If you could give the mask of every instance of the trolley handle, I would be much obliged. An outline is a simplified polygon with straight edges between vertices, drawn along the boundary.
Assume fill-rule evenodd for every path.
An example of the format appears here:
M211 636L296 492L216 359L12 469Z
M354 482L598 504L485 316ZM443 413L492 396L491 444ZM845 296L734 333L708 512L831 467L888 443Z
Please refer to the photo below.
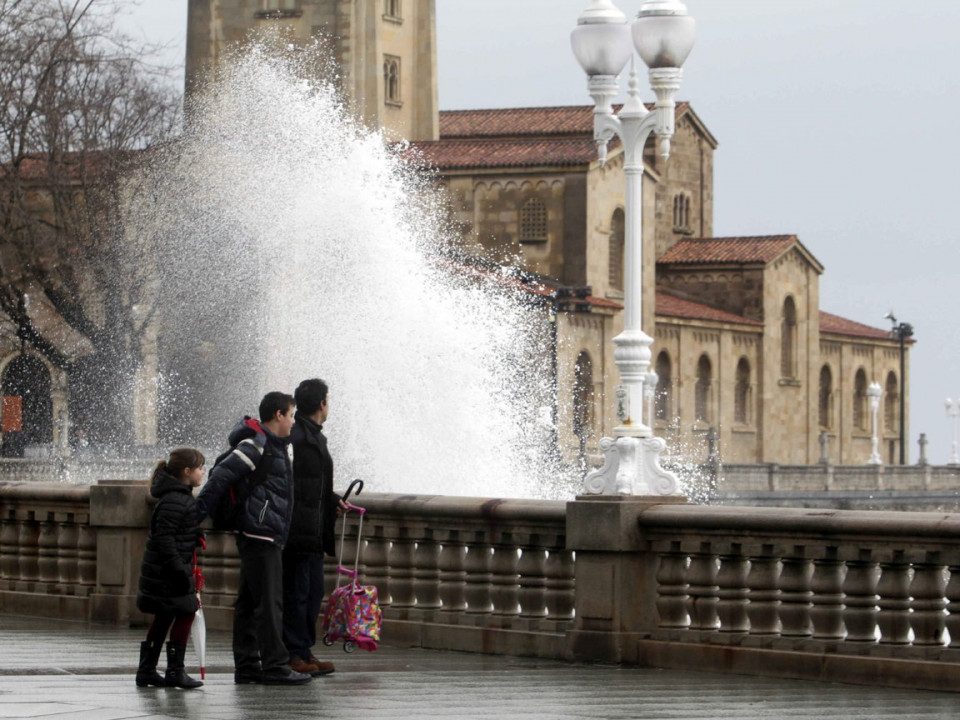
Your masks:
M343 565L338 565L337 569L338 573L348 576L355 579L358 574L356 570L351 570L342 566Z
M361 516L365 514L366 510L365 508L354 505L348 502L344 502L345 507L349 510L358 511L361 515Z

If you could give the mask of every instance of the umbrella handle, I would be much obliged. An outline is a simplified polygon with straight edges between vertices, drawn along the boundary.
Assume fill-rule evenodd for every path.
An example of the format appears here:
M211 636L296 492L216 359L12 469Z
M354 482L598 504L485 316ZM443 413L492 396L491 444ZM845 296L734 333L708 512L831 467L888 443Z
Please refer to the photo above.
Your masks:
M360 479L354 479L349 485L341 499L345 504L349 497L356 487L356 494L359 495L361 494L364 486L364 481Z

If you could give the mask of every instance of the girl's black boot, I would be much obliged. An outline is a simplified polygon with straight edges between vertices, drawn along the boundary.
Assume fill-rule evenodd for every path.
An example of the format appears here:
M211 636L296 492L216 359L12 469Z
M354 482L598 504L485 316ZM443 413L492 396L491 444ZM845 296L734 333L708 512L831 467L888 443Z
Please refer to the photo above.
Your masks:
M156 672L156 668L162 649L162 643L153 644L149 641L143 641L140 646L140 659L138 669L136 675L136 685L139 687L162 687L166 686L165 678Z
M202 686L203 682L191 678L186 672L184 666L184 659L187 646L183 643L167 642L167 666L165 676L165 683L167 687L178 687L184 689L194 689Z

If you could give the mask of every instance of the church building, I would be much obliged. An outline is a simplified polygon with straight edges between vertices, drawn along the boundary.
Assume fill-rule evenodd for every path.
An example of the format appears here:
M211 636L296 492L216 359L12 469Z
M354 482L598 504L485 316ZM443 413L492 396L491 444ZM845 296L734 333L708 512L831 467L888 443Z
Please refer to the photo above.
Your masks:
M387 140L408 140L419 167L434 174L449 199L450 216L468 251L487 260L511 259L536 278L537 292L550 300L547 322L555 322L556 424L565 458L596 461L601 437L613 434L617 379L612 340L623 328L625 185L622 147L614 141L605 164L597 162L591 106L445 111L438 110L435 0L189 0L186 67L188 93L203 85L232 44L242 43L251 31L277 32L290 42L322 41L332 52L339 85L348 104L369 126L382 129ZM643 328L654 339L652 368L658 377L651 403L655 430L679 460L703 461L708 433L717 435L720 458L729 463L862 464L870 458L872 429L868 387L876 382L882 389L878 431L883 462L893 463L900 454L901 405L900 344L888 332L839 317L820 308L819 283L824 267L796 235L713 237L713 158L718 142L688 102L676 106L676 133L668 162L647 147L643 185ZM61 444L55 429L66 425L65 381L23 349L23 340L0 335L0 367L4 398L3 429L10 434L37 425L30 442ZM156 441L154 421L137 437L144 444ZM26 408L45 417L24 425Z

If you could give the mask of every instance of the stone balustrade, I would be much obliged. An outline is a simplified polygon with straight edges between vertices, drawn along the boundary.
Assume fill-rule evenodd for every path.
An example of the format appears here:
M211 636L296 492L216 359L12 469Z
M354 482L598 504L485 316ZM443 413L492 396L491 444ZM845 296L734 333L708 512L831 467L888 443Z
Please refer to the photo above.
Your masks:
M960 514L846 511L690 505L677 498L584 497L572 502L368 494L355 499L367 509L360 548L360 578L380 589L385 642L435 648L929 688L955 687L960 671ZM75 618L132 625L147 622L135 607L136 587L151 507L144 482L108 482L86 487L34 483L0 485L0 612ZM229 629L240 567L231 535L210 531L201 561L207 580L203 598L208 627ZM345 560L352 566L358 516L349 514ZM338 582L332 561L327 568L328 591Z
M656 561L655 586L657 625L637 652L647 664L698 667L715 662L733 671L770 673L798 677L916 686L922 682L932 689L960 674L960 515L905 512L869 512L661 505L640 513L640 532Z

